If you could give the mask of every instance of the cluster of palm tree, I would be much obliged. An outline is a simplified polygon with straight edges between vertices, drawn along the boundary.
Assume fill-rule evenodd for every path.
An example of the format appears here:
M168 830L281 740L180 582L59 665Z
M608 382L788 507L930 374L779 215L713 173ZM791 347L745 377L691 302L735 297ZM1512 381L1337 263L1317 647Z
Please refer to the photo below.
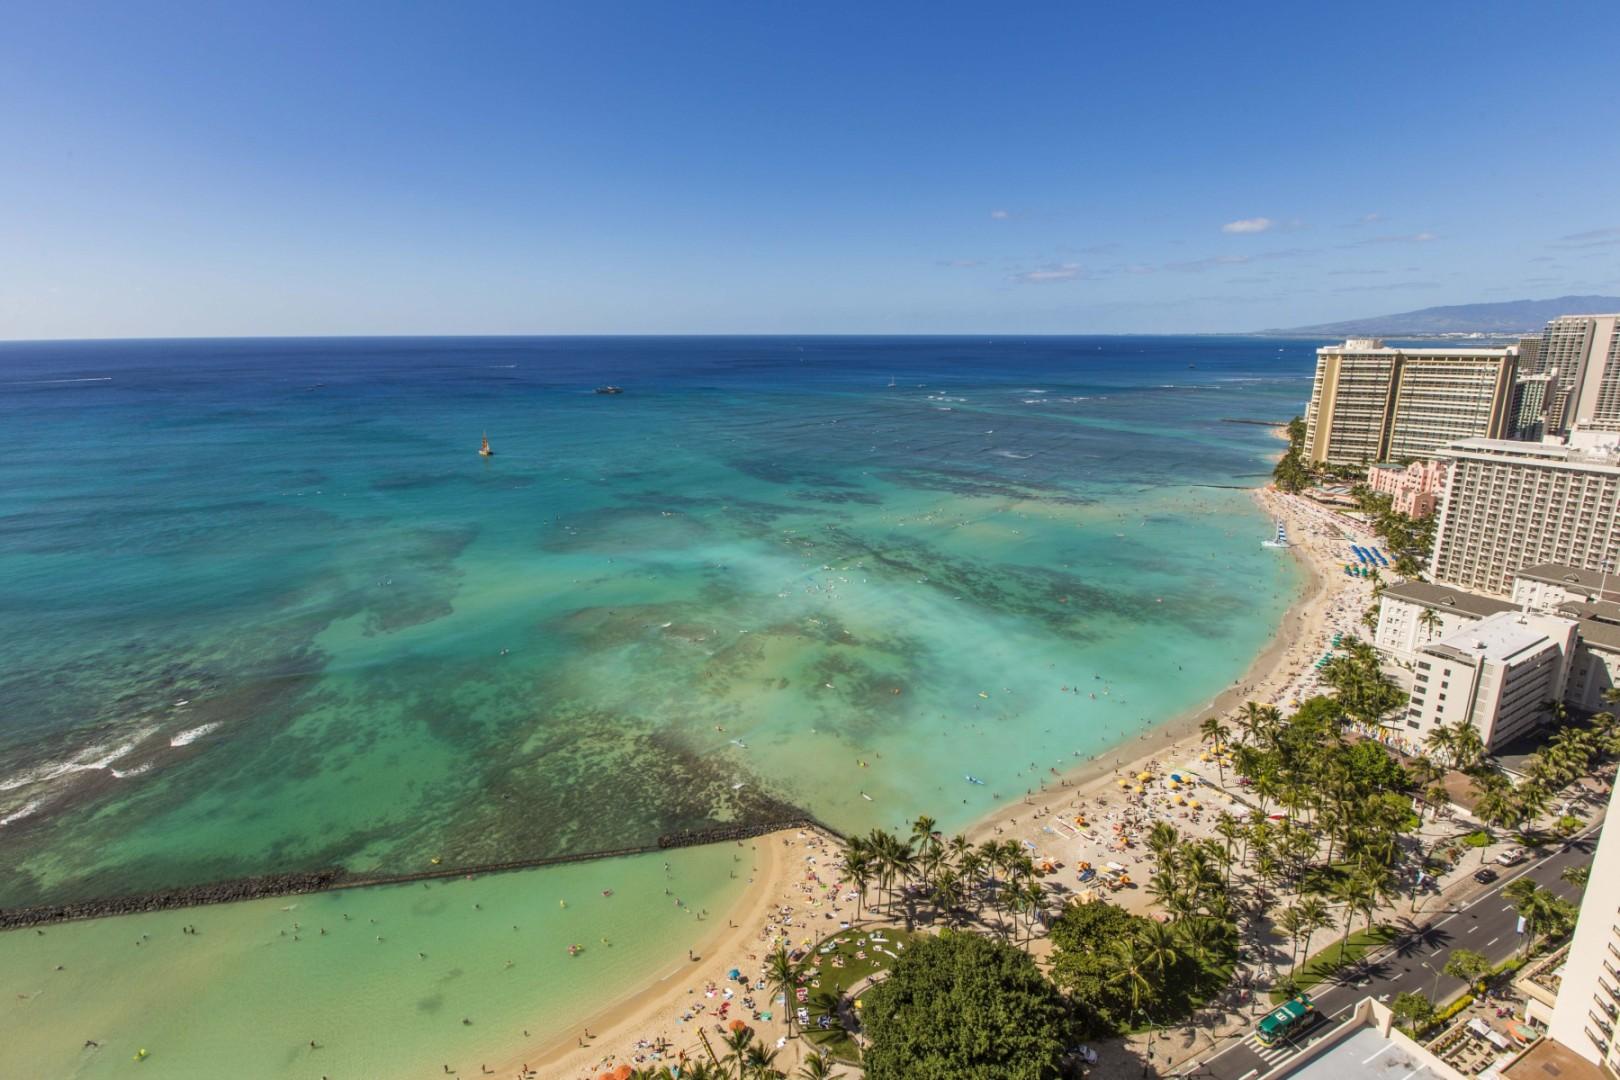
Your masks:
M1476 801L1475 813L1492 828L1525 829L1547 812L1558 792L1578 778L1588 775L1595 764L1620 752L1620 726L1611 712L1597 713L1584 725L1571 724L1564 703L1550 700L1543 706L1560 726L1541 749L1526 760L1522 781L1516 784L1489 764L1477 728L1465 719L1450 727L1442 726L1432 731L1425 744L1432 755L1470 777ZM1612 689L1605 692L1606 703L1620 703L1620 696ZM1427 759L1420 759L1423 773L1437 771Z
M844 869L857 889L857 920L867 907L867 891L875 885L877 895L872 907L902 916L908 929L914 927L921 905L949 926L972 921L989 927L1004 938L1021 939L1027 946L1051 902L1030 855L1015 840L988 840L975 846L961 836L941 837L934 819L923 815L914 822L909 838L881 828L846 840L843 852ZM986 906L997 916L993 923L986 919Z
M756 1041L753 1030L745 1027L734 1030L723 1039L724 1055L714 1062L695 1059L679 1065L679 1080L788 1080L789 1074L775 1065L779 1052ZM835 1080L843 1075L825 1055L815 1054L805 1060L793 1075L794 1080ZM674 1080L676 1073L671 1065L634 1069L630 1074L630 1080Z

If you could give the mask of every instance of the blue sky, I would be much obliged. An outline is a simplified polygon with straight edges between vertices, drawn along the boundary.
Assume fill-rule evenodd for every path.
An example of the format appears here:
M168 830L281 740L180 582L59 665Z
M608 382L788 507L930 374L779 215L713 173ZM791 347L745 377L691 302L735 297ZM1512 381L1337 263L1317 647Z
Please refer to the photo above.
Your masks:
M740 4L33 4L0 2L0 338L337 333L1180 332L1294 325L1437 304L1620 291L1620 86L1613 67L1620 3L882 5Z

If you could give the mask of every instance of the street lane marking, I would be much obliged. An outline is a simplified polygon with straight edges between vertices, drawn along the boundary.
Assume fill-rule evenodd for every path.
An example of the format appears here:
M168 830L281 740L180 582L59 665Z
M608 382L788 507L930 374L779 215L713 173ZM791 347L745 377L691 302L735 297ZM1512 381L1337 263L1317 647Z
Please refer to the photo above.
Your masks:
M1500 939L1500 937L1495 937L1486 943L1487 948L1497 943Z
M1479 929L1479 925L1477 923L1470 927L1466 932L1470 934L1474 933Z

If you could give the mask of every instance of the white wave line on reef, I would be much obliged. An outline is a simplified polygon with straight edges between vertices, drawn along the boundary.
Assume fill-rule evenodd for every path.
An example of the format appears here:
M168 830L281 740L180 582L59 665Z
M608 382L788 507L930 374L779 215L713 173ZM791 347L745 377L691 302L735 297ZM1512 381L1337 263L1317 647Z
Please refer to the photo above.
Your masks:
M179 732L170 739L170 747L182 747L215 730L221 725L216 722L212 722Z
M142 729L131 738L110 750L104 745L90 747L80 752L67 761L47 764L30 771L0 781L0 792L43 783L77 772L107 769L116 761L131 752L158 729L154 726Z
M42 805L41 800L32 800L16 811L4 817L0 817L0 827L3 827L28 816L36 812Z

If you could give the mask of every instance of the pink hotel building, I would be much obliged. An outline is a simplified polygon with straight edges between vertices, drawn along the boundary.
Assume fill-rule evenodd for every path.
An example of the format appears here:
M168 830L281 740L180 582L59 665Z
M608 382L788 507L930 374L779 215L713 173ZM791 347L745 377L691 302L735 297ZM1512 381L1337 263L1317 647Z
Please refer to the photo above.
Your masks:
M1415 462L1407 466L1393 465L1376 465L1369 468L1367 483L1372 491L1392 496L1392 509L1413 518L1422 518L1432 515L1436 508L1437 496L1443 491L1450 462L1433 460Z

